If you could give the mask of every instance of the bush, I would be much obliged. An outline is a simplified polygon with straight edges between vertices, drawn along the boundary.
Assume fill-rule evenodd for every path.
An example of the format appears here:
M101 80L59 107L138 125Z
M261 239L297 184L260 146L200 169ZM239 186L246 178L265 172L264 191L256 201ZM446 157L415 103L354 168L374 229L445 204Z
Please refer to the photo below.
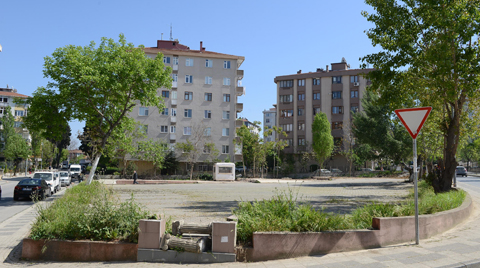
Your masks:
M67 189L65 195L49 206L37 204L37 211L38 215L32 226L30 237L35 240L42 239L80 240L85 239L97 241L108 241L117 240L136 243L138 240L138 228L139 220L148 218L149 213L141 208L135 201L133 197L122 203L113 194L112 190L101 184L95 181L89 185L82 183L75 187Z
M196 177L200 180L204 180L213 181L213 174L209 173L202 173L204 174L200 174Z
M117 167L106 167L105 174L108 175L114 174L115 172L119 172L119 168Z

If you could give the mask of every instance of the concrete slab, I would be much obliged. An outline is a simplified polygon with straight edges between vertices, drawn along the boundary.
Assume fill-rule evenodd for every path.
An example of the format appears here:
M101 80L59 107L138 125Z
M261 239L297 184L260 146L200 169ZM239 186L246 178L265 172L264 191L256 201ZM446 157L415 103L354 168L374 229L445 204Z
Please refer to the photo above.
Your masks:
M236 262L236 255L227 253L209 253L205 252L197 254L198 253L184 252L179 252L172 250L165 251L161 250L149 249L138 249L137 257L137 261L142 262L151 262L174 263L190 264L199 263L213 263Z

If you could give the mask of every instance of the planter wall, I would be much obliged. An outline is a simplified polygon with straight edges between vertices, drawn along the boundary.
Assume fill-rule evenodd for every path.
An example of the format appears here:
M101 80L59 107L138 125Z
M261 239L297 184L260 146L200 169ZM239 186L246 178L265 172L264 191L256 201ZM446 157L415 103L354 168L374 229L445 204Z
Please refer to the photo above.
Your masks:
M284 232L255 232L253 235L253 248L242 249L237 251L237 261L261 261L290 258L302 256L341 252L381 247L394 244L415 241L415 216L409 216L406 217L374 218L372 225L375 230L352 230L348 231L296 233ZM462 205L455 209L430 215L419 215L419 235L421 239L425 239L450 229L463 221L469 217L473 209L471 197L467 195Z

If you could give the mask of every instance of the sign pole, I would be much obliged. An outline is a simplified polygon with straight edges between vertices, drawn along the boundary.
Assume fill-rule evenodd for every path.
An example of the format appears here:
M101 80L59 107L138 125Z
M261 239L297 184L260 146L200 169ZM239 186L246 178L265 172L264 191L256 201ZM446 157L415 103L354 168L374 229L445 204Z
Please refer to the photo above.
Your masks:
M413 154L414 181L414 185L415 205L415 233L416 245L419 245L419 219L418 198L418 183L417 162L417 152L416 139L413 139L413 150L414 156Z

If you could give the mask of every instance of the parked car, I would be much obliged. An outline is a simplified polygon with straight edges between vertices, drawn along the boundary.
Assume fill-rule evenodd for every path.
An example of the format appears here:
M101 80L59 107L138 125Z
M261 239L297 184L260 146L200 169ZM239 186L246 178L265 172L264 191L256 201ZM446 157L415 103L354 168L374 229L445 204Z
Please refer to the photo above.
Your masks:
M462 176L467 177L467 169L465 167L461 166L457 166L456 169L456 175L458 176Z
M370 168L361 168L361 171L364 172L372 172L374 171Z
M330 170L326 169L320 169L320 174L323 175L330 175L332 172Z
M1 199L2 191L1 184L0 187L0 201Z
M331 168L331 173L338 174L336 175L341 174L344 172L339 169L334 169L336 168L332 169Z
M45 182L49 185L51 192L50 190L50 194L52 194L56 192L56 183L55 185L56 180L55 177L54 172L35 172L33 176L34 179L41 179L47 181Z
M70 175L72 179L76 179L80 181L82 176L81 171L82 173L82 169L81 166L76 164L72 164L71 166L70 164Z
M70 186L71 184L71 177L69 175L68 171L61 171L60 173L59 171L60 177L60 182L61 186Z
M42 200L46 197L51 195L51 188L46 181L42 179L29 178L20 181L14 188L14 193L13 200L19 200L19 198L32 198L30 199L38 198L38 200Z
M244 170L248 172L248 168L243 166L236 166L235 168L235 172L243 173L244 171Z

